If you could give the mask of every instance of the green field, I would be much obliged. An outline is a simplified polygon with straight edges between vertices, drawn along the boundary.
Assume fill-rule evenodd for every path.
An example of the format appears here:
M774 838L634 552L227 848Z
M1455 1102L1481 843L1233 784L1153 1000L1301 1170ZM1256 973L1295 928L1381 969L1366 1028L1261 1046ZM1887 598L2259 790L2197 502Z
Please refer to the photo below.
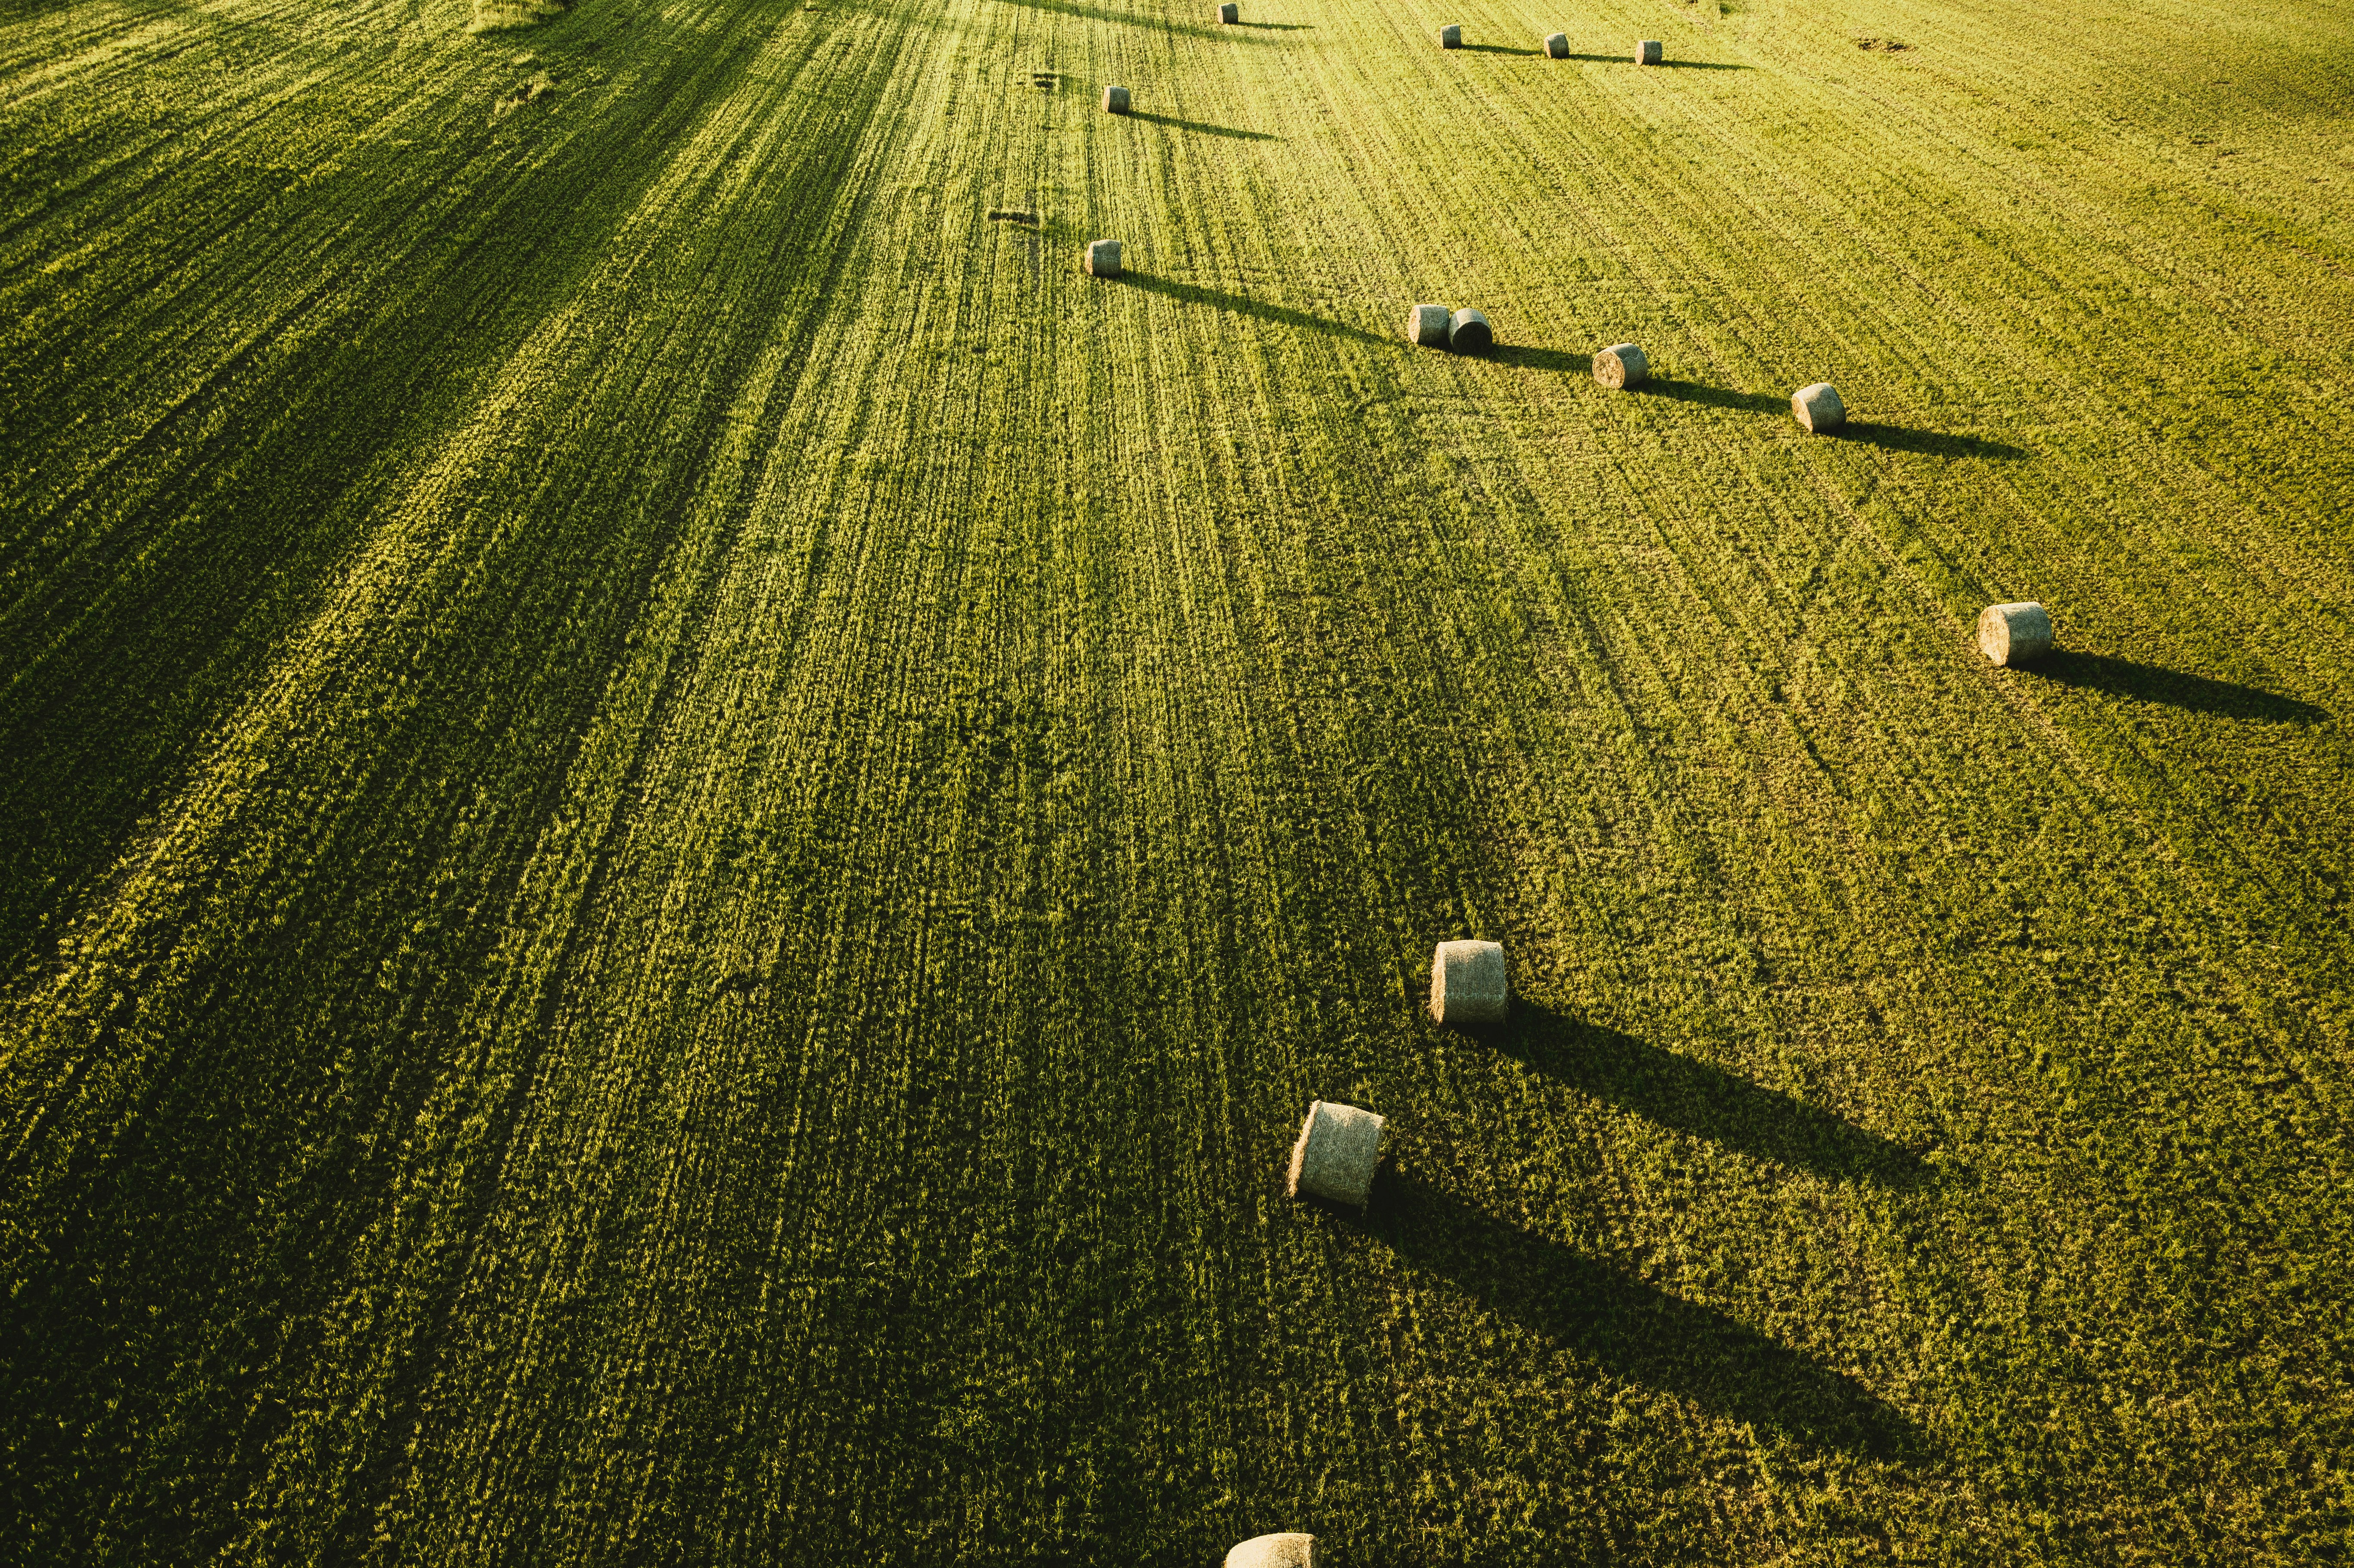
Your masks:
M2354 5L2285 0L588 0L531 28L469 35L469 0L6 0L0 48L0 1563L1200 1563L1261 1531L1314 1530L1340 1568L1468 1563L2331 1563L2354 1551ZM1363 1215L1285 1200L1283 1160L1314 1097L1388 1116L1390 1160ZM1435 941L1504 941L1516 1012L1485 1034L1438 1030L1422 1010ZM1970 641L1982 605L2050 604L2063 648L2038 669L1996 669ZM1403 343L1410 304L1479 305L1500 345L1476 359ZM1587 355L1622 339L1649 350L1650 389L1603 392ZM1788 393L1836 382L1850 430L1808 438ZM1130 277L1084 277L1083 243L1122 238Z

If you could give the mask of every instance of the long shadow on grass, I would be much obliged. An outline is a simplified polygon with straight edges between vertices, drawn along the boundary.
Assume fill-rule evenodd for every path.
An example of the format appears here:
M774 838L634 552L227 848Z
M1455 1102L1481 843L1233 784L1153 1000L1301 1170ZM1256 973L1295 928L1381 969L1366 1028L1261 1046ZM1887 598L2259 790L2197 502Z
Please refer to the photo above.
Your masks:
M2314 705L2253 687L2161 667L2094 653L2057 649L2023 669L2023 673L2059 683L2203 713L2275 723L2307 725L2330 719L2331 712Z
M1644 69L1724 69L1745 70L1756 68L1738 63L1666 60ZM1637 63L1632 56L1614 54L1572 53L1560 58L1569 61L1632 65ZM1539 51L1528 50L1520 52L1534 53Z
M1394 341L1341 323L1225 291L1135 272L1122 272L1120 281L1131 286L1189 302L1203 304L1266 321L1332 335L1388 345Z
M1223 126L1156 113L1130 111L1129 118L1148 122L1183 131L1225 138L1258 141L1279 141L1283 139L1271 133Z
M1833 1114L1706 1063L1517 998L1510 1020L1490 1034L1499 1048L1548 1076L1665 1126L1777 1164L1807 1170L1833 1180L1858 1180L1901 1190L1935 1184L1936 1171L1911 1150Z
M1228 25L1232 26L1275 31L1313 30L1314 24L1282 24L1265 22L1245 21Z
M1541 53L1539 49L1489 44L1461 44L1457 47L1466 52L1481 52L1517 56L1534 56Z
M1638 390L1643 394L1710 406L1762 412L1788 411L1791 406L1788 397L1767 394L1744 393L1708 385L1653 377L1647 379Z
M1485 356L1500 363L1522 367L1562 373L1592 374L1592 356L1554 349L1518 345L1499 345Z
M2026 450L2008 444L1964 435L1850 420L1837 430L1837 439L1889 450L1946 457L1978 457L2002 461L2016 461L2031 455Z
M1165 33L1204 37L1225 37L1238 41L1265 44L1277 40L1250 37L1246 32L1237 37L1237 29L1234 26L1172 23L1100 6L1076 3L1072 0L1005 0L1005 3L1068 15L1089 20L1147 27Z
M1358 1226L1388 1242L1411 1264L1445 1275L1487 1308L1623 1376L1700 1403L1736 1419L1827 1448L1890 1458L1918 1449L1924 1434L1910 1419L1851 1379L1713 1308L1691 1303L1556 1241L1495 1216L1413 1175L1384 1169Z

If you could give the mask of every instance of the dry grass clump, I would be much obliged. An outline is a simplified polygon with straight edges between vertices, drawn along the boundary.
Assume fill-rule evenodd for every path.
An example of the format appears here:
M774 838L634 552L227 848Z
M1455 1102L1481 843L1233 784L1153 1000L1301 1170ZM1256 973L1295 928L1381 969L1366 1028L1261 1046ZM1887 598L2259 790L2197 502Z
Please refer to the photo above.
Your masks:
M492 117L494 123L552 91L556 84L548 72L541 70L496 101Z
M472 0L471 19L465 31L476 35L532 26L544 17L561 15L568 8L564 0Z

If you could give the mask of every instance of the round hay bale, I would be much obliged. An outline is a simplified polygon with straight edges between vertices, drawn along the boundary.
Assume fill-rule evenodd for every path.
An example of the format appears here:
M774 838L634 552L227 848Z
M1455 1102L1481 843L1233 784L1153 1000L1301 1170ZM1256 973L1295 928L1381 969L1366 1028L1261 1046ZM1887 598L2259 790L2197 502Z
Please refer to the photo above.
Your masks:
M1442 49L1454 49L1461 48L1461 29L1459 25L1447 25L1438 29L1438 37Z
M1643 65L1659 65L1663 59L1663 47L1659 40L1639 40L1635 62Z
M1600 349L1594 355L1592 367L1595 379L1605 387L1617 391L1640 386L1648 377L1648 360L1642 350L1633 344L1620 344Z
M1447 346L1448 343L1450 313L1442 303L1421 303L1413 307L1406 323L1405 333L1409 342L1425 346Z
M1305 1194L1352 1206L1365 1204L1377 1164L1384 1118L1358 1107L1322 1100L1312 1102L1292 1152L1287 1178L1287 1195L1296 1199Z
M1493 333L1487 319L1479 310L1468 307L1455 312L1449 323L1448 340L1450 346L1461 353L1484 353L1493 346Z
M1499 1022L1507 1014L1509 991L1504 952L1500 943L1473 940L1439 942L1434 955L1430 1007L1432 1017L1442 1025Z
M1792 397L1793 418L1811 433L1827 433L1837 429L1845 421L1844 405L1835 388L1829 383L1816 383L1799 388Z
M1091 242L1086 248L1086 270L1089 275L1101 278L1116 278L1122 274L1121 241L1104 239Z
M1976 630L1980 649L1991 662L1999 666L2017 665L2048 653L2053 643L2053 630L2048 612L2039 601L2021 601L1992 605L1980 612Z
M1564 33L1556 32L1546 36L1543 41L1544 51L1549 58L1563 59L1568 57L1568 41Z
M1318 1568L1320 1562L1314 1535L1299 1532L1284 1532L1259 1536L1233 1546L1224 1560L1224 1568Z
M1233 25L1237 23L1239 19L1238 5L1232 0L1220 5L1218 11L1218 20L1223 25Z
M1130 91L1126 86L1108 85L1103 91L1103 109L1107 113L1124 114L1129 112L1130 105Z

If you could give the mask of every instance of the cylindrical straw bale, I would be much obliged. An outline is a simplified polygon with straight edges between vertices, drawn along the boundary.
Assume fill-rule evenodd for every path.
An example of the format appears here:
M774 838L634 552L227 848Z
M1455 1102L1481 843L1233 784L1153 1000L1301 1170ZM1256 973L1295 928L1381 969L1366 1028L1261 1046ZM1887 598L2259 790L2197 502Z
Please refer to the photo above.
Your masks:
M1484 353L1493 345L1492 329L1484 314L1477 309L1468 307L1456 312L1450 319L1448 339L1450 346L1461 353Z
M1218 11L1218 19L1222 25L1233 25L1237 23L1239 18L1238 5L1232 0L1220 5Z
M1126 86L1107 85L1103 93L1103 108L1106 112L1116 114L1127 114L1130 106L1130 91Z
M1438 34L1440 47L1444 49L1453 49L1461 48L1461 29L1459 25L1448 25L1439 27Z
M1638 45L1637 62L1641 65L1659 65L1663 58L1663 47L1659 40L1640 40Z
M2046 609L2038 601L2021 601L1993 605L1983 610L1978 621L1977 635L1981 651L1997 665L2009 666L2029 662L2048 652L2053 644L2053 629Z
M1448 343L1450 313L1445 305L1437 303L1420 303L1412 308L1406 324L1406 335L1410 343L1426 346L1447 346Z
M1317 1552L1315 1536L1300 1532L1284 1532L1259 1536L1233 1546L1224 1561L1224 1568L1318 1568L1322 1560Z
M1619 344L1598 350L1593 356L1593 375L1599 385L1611 389L1626 389L1641 385L1648 378L1648 360L1642 350L1633 344Z
M1811 433L1827 433L1837 429L1844 422L1845 413L1842 402L1835 387L1826 382L1804 386L1792 396L1793 418Z
M1543 45L1546 55L1551 58L1563 59L1568 57L1568 41L1564 33L1557 32L1544 37Z
M1115 278L1122 273L1121 241L1106 239L1090 242L1086 249L1086 270L1090 275L1101 278Z
M1376 1168L1384 1118L1355 1107L1320 1100L1312 1102L1291 1155L1287 1180L1287 1193L1293 1198L1307 1195L1360 1207L1366 1202Z
M1438 943L1434 957L1430 1009L1435 1021L1448 1025L1501 1021L1507 1013L1508 982L1504 952L1500 943L1472 940L1458 940Z

